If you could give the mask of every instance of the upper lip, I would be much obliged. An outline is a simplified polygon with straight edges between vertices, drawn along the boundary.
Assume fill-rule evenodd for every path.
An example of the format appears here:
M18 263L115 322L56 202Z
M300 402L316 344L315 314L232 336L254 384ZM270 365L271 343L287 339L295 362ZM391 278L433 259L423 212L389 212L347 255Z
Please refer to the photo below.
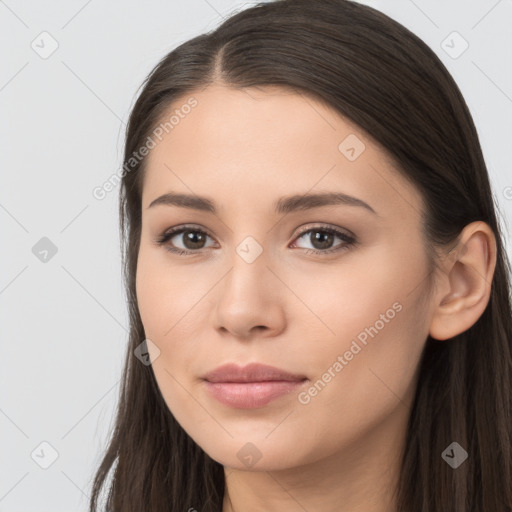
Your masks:
M204 375L203 379L213 383L218 382L251 382L274 381L301 381L306 379L305 375L293 374L278 368L258 363L251 363L243 367L239 366L234 363L229 363L218 367Z

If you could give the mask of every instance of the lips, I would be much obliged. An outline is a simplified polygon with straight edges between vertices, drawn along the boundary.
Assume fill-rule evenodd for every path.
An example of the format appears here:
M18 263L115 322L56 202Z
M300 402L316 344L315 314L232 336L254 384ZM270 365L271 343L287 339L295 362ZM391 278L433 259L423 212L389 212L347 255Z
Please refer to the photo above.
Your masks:
M257 363L252 363L244 367L231 363L219 367L203 376L205 386L210 395L226 406L242 409L248 409L261 408L280 397L287 395L301 388L308 379L303 375L293 374L281 369Z
M229 363L219 367L203 376L203 380L213 383L225 382L223 383L244 383L255 382L278 381L298 382L306 379L306 375L293 374L272 366L265 365L258 363L251 363L243 367L241 367L233 363Z

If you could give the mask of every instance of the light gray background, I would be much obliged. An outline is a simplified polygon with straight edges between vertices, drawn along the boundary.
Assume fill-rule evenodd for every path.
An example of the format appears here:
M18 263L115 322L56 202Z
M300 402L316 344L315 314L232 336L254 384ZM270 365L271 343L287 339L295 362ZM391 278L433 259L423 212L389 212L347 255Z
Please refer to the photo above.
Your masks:
M65 511L86 511L92 475L99 461L114 414L127 335L128 322L121 279L116 189L100 202L91 193L121 167L124 127L139 84L162 56L187 39L216 27L227 14L253 4L230 0L157 1L48 1L0 1L2 49L0 86L2 157L0 197L1 243L0 309L2 330L0 424L1 434L0 512ZM442 59L462 90L478 129L510 251L509 233L512 216L512 2L508 0L451 1L397 0L391 2L364 1L391 16L422 38ZM42 237L50 238L58 252L44 263L31 250ZM58 42L58 49L45 60L30 45L39 45L39 52L50 50L50 40L39 34L45 30ZM470 46L464 53L453 59L463 41L451 35L456 30ZM46 470L39 466L51 463L53 449L59 456Z

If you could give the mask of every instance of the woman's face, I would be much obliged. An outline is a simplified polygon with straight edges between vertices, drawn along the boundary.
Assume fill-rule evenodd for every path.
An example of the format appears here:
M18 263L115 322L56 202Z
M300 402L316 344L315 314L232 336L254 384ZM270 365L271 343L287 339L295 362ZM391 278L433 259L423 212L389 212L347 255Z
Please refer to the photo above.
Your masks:
M421 197L417 191L394 171L384 152L361 130L315 99L275 87L236 89L214 85L181 99L168 112L175 117L149 152L142 196L142 229L136 281L138 302L156 379L168 407L185 431L214 459L224 465L239 469L274 470L311 463L331 455L366 452L402 436L416 381L418 363L429 329L430 309L425 297L428 274L420 223ZM246 374L249 383L228 384L229 376L219 377L224 384L213 385L205 380L206 374L229 362L243 367L254 362L275 367L296 376L294 381L283 382L281 376ZM162 245L156 242L172 228L188 228L185 232L170 234ZM185 194L189 199L178 201L159 199L166 194Z

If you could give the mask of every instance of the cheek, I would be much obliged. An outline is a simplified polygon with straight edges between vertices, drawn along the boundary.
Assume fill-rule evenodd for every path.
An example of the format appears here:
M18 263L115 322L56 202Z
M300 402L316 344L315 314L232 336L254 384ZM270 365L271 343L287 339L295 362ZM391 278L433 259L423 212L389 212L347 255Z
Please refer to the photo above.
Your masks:
M347 409L368 421L395 406L410 390L428 332L424 307L421 301L422 286L418 287L418 275L422 275L421 269L422 259L411 257L406 263L397 259L389 252L374 260L373 264L360 260L349 268L344 267L323 276L316 272L314 281L295 278L295 290L313 306L316 315L303 313L323 328L321 337L317 337L315 344L310 340L308 348L309 369L316 378L302 403L308 400L317 415L341 417Z
M388 301L384 300L381 307L359 312L361 324L338 321L339 334L336 341L328 349L312 351L313 356L310 361L314 376L309 388L297 400L300 416L305 420L314 416L315 422L308 422L308 436L324 440L322 446L326 453L344 446L349 446L365 436L374 428L385 423L388 417L407 416L412 405L416 372L424 340L422 334L414 327L418 312L408 303L400 303L402 310L398 307L389 312ZM378 317L381 311L385 315L388 310L388 323ZM344 335L343 327L348 324L352 335Z
M218 279L210 271L203 276L191 267L180 268L176 265L171 266L164 249L141 248L138 261L136 279L136 291L139 310L146 338L150 339L158 348L159 353L152 366L158 384L167 403L174 410L190 403L190 395L184 392L180 384L188 390L191 379L199 376L201 367L198 362L210 361L212 355L208 353L208 348L203 342L211 299L206 293Z
M169 264L169 258L164 249L141 248L138 260L136 280L136 292L140 315L147 337L163 340L176 336L176 332L189 325L195 309L200 303L206 292L212 285L213 278L206 275L204 280L191 267L183 268Z
M169 270L164 267L157 257L149 250L141 248L137 265L136 286L137 301L145 335L157 348L153 350L151 367L164 400L169 408L177 418L184 418L196 414L189 396L179 384L184 380L179 370L188 367L188 352L184 350L188 344L176 342L185 323L186 309L190 309L191 298L187 296L187 289L181 289L180 279L175 278Z
M386 324L381 325L380 314L387 315L386 320L395 318L400 305L392 306L397 302L402 303L405 295L400 276L405 270L392 261L391 255L382 250L361 252L348 257L337 265L319 265L314 269L305 267L289 269L282 268L280 273L286 283L292 283L293 294L289 293L287 301L291 308L290 321L311 333L316 331L322 340L323 351L317 352L320 356L330 348L338 350L359 335L364 342L365 329L378 322L381 329Z

